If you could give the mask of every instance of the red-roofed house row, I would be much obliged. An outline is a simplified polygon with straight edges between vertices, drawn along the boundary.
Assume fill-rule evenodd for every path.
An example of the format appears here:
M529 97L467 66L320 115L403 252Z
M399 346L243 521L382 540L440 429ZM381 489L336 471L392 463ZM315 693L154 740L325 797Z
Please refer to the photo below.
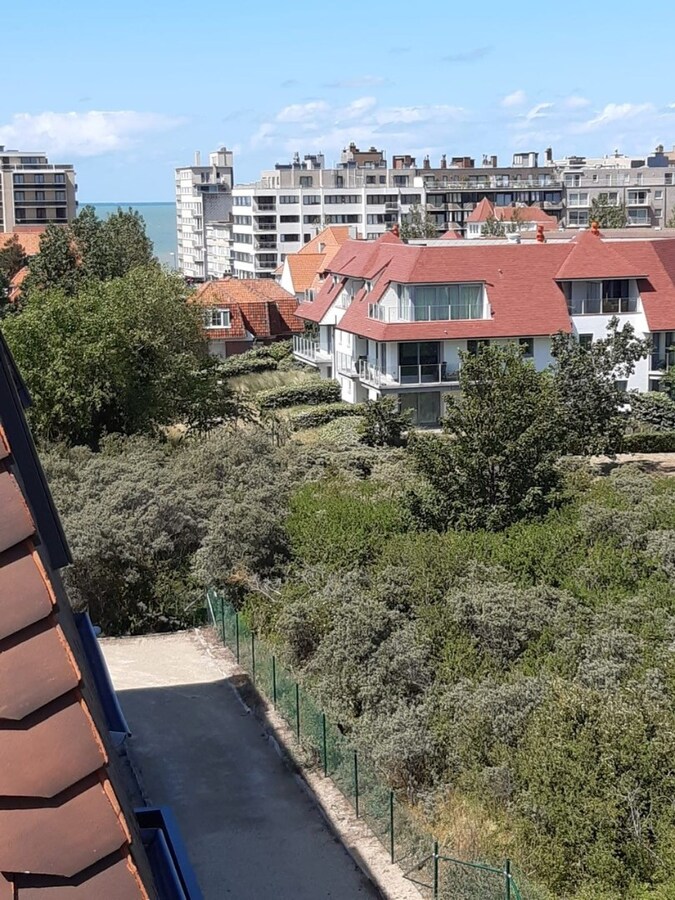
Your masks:
M344 401L359 402L389 394L397 395L403 407L411 409L417 424L432 424L440 418L443 393L457 389L461 352L475 352L479 343L516 341L523 344L525 353L540 370L550 366L550 337L560 331L574 334L587 343L605 336L608 322L616 314L621 324L631 322L639 336L652 336L654 350L650 358L640 361L625 387L642 391L657 389L675 339L675 239L614 241L587 230L569 241L496 242L460 241L426 245L406 244L390 233L375 241L347 241L330 263L323 288L313 302L302 304L297 313L306 323L306 335L295 339L295 357L318 367L325 376L339 379Z

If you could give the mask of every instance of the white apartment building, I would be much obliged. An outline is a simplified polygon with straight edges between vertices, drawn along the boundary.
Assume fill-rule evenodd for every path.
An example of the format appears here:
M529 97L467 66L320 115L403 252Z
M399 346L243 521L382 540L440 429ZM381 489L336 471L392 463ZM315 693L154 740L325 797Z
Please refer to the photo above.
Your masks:
M227 247L223 252L222 244L232 211L233 153L222 147L209 155L209 166L201 166L200 154L196 152L193 166L177 168L175 174L177 229L177 265L186 277L199 281L203 281L229 274L229 265ZM209 242L206 237L210 229L210 243L213 254L213 262L209 258Z
M588 230L573 240L510 242L451 241L423 246L404 244L391 233L374 242L346 242L330 263L324 286L314 301L301 304L297 313L307 324L305 335L294 338L296 359L315 366L323 376L338 379L344 401L355 403L388 395L397 397L402 407L412 411L415 424L434 425L442 414L444 394L458 390L462 352L475 353L480 344L517 342L539 370L551 365L551 336L560 331L575 334L582 344L604 337L610 319L617 315L620 325L630 321L639 336L650 336L654 350L650 357L640 362L622 388L641 391L658 390L664 369L672 362L671 346L675 343L675 275L669 263L675 253L675 239L610 240Z

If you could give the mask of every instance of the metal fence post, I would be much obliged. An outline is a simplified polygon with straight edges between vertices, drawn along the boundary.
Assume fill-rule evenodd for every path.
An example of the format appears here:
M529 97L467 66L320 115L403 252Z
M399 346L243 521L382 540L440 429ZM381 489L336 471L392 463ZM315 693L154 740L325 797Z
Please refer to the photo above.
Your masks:
M273 704L276 709L277 703L277 694L276 671L276 659L274 655L272 657L272 684Z
M360 817L359 816L359 790L358 767L358 754L355 749L353 754L354 774L355 805L356 818Z
M297 681L295 684L296 716L296 733L297 741L300 742L300 708L299 685Z
M255 648L255 634L252 630L251 635L251 647L252 669L252 679L255 686L256 680L256 671Z
M324 776L327 777L328 773L327 743L327 725L325 712L322 712L322 734L323 756L323 762Z
M395 846L394 823L394 792L390 790L389 799L389 813L390 835L390 852L392 865L395 861Z
M439 894L439 856L438 841L434 841L433 852L433 900L438 900Z
M238 664L240 661L240 648L239 631L240 633L239 624L239 615L238 611L235 615L235 621L236 643L236 659Z
M222 641L224 647L226 642L225 623L225 600L224 595L221 598L221 617L222 637Z
M511 900L511 868L510 859L506 859L505 864L504 870L505 882L505 896L506 900Z

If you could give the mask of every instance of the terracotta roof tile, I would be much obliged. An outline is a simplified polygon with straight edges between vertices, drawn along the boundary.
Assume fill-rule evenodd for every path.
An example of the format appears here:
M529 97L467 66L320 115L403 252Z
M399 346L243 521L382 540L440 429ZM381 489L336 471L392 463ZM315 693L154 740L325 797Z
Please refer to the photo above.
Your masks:
M485 223L491 216L500 221L510 222L516 216L521 222L543 224L546 230L558 229L558 220L544 211L540 206L508 206L502 207L496 206L485 197L476 205L467 218L467 223Z
M624 246L605 241L600 236L589 230L581 233L572 243L570 252L555 276L557 280L604 278L634 278L648 275L644 264L636 264L630 261L624 252Z
M0 251L15 238L19 241L25 254L29 257L38 254L41 234L44 232L45 228L41 227L39 231L33 232L22 232L17 231L9 233L0 233Z
M0 807L0 870L7 872L32 872L38 874L71 877L86 868L122 847L127 841L128 836L107 796L105 785L97 781L80 791L67 791L50 801L36 806L19 806L8 809ZM87 830L87 840L82 839L83 825Z
M43 706L73 689L79 684L80 676L62 632L60 628L46 620L42 631L36 626L5 639L0 650L0 684L12 685L12 691L5 689L0 695L0 718L17 721L31 714Z
M302 331L302 327L295 319L294 315L298 305L297 299L282 288L272 279L228 279L204 283L193 297L193 301L206 308L215 309L230 309L232 326L228 329L206 329L207 337L212 340L240 340L250 334L259 341L289 336L293 333Z
M293 287L296 292L305 292L311 288L319 272L323 270L327 254L323 253L304 254L302 250L295 254L290 254L287 259L290 270L293 283Z
M0 641L20 630L34 624L49 615L52 609L53 599L37 555L24 543L0 554Z
M17 900L44 900L45 894L52 900L91 900L97 898L104 900L138 900L141 888L139 884L138 874L128 854L122 855L115 853L103 868L100 864L83 871L71 879L62 879L17 875L16 882L18 893ZM4 899L0 890L0 900Z
M27 506L14 478L0 467L0 553L34 534L35 529Z
M82 700L71 694L62 701L44 708L24 719L14 728L0 729L0 761L14 760L12 767L0 765L0 794L15 797L53 797L105 765L107 758L96 732L94 724Z

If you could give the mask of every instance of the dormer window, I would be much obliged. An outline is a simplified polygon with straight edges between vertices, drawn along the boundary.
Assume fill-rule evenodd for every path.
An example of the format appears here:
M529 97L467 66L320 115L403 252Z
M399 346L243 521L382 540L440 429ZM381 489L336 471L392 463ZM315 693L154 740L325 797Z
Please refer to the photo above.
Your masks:
M229 309L210 309L205 311L204 318L204 324L207 329L230 328L231 326L231 314Z
M483 285L479 283L468 284L438 284L402 285L399 289L399 319L406 321L469 320L484 318L484 298Z
M623 313L634 313L637 309L637 291L631 291L631 282L627 279L613 279L611 280L579 281L565 282L564 287L570 315L615 315Z

